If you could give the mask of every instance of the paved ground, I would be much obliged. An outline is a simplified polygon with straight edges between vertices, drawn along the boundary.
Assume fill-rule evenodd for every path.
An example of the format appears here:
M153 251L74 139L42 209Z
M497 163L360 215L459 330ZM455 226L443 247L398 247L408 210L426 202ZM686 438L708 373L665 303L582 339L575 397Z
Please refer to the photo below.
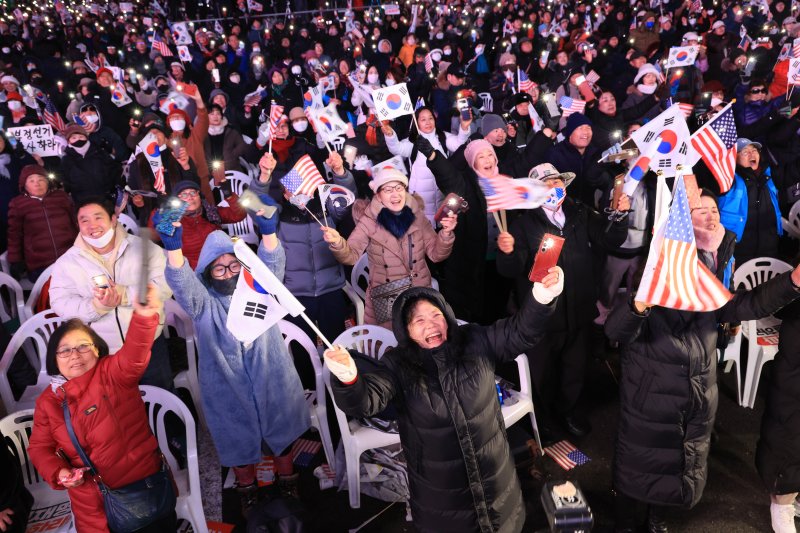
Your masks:
M735 371L721 376L720 398L717 428L720 440L711 449L708 484L702 501L691 511L677 510L669 516L670 531L735 533L742 532L769 532L769 499L762 487L753 465L753 458L764 400L760 397L754 410L738 407L735 398ZM591 458L591 462L566 473L547 457L541 463L548 477L554 479L570 479L578 482L589 500L595 517L595 532L613 531L613 509L610 488L613 441L617 425L618 402L616 387L606 366L592 362L587 395L590 401L590 417L595 430L586 438L574 443ZM309 469L302 472L301 488L311 523L311 530L330 533L351 531L385 508L388 504L362 495L362 507L357 510L349 509L347 492L337 492L333 489L321 492ZM405 521L405 504L394 504L359 532L395 533L415 531L412 524ZM541 484L522 472L521 479L529 513L525 531L546 531L547 525L539 499ZM239 522L237 496L231 491L224 491L222 514L226 522ZM769 386L769 380L762 379L762 390ZM314 466L322 460L321 452Z

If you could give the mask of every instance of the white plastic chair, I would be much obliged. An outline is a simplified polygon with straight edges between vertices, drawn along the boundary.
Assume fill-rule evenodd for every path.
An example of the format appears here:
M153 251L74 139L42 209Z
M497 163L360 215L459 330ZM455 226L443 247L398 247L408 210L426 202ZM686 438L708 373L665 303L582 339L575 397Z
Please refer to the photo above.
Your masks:
M374 429L365 427L354 420L348 422L347 417L336 404L334 399L334 409L341 434L345 454L350 507L355 509L360 507L360 457L363 452L370 449L399 444L400 438L398 434L387 433ZM333 343L358 351L373 358L380 359L388 348L396 346L397 342L390 331L377 326L358 326L347 330L336 338ZM323 366L323 378L329 393L333 399L330 383L330 373L327 366Z
M33 426L33 408L12 413L0 420L0 432L5 436L5 442L0 442L0 445L7 446L20 465L25 486L31 493L34 498L34 504L29 515L31 518L45 515L41 522L47 521L50 526L46 531L74 531L68 492L54 490L42 479L30 461L27 452L30 436ZM29 522L27 531L38 531L43 524L35 522ZM53 521L61 522L59 528L54 530ZM40 512L49 509L49 513ZM57 509L53 514L52 509Z
M9 275L0 271L0 291L4 288L7 292L0 294L0 323L4 323L18 317L22 323L25 312L23 291L19 283Z
M322 376L322 369L323 365L317 347L304 331L294 324L285 320L279 320L278 326L284 338L284 342L288 350L292 354L292 342L299 344L305 354L310 360L314 370L315 380L315 391L306 390L306 399L311 416L312 426L316 428L320 434L323 448L327 462L331 469L335 469L335 456L327 418L327 405L325 388Z
M493 99L490 93L478 93L478 96L482 99L482 104L481 111L487 113L493 113Z
M44 286L51 277L55 263L44 270L33 286L24 305L25 314L19 318L22 320L26 320L35 315L35 308L41 294Z
M766 344L760 345L758 341L758 331L770 328L779 329L780 321L772 316L766 319L746 321L742 323L742 329L741 333L748 341L748 355L744 386L740 404L753 409L756 398L761 372L765 363L774 359L778 350L777 344L771 345ZM765 282L782 273L792 271L792 266L777 259L764 257L750 260L738 267L734 274L734 287L738 289L740 285L749 290L760 284ZM740 353L731 354L736 360L738 377L739 359ZM727 349L725 360L728 360Z
M788 219L782 217L782 224L783 228L792 238L800 240L800 201L793 203L788 215Z
M39 394L49 386L50 378L46 371L46 356L47 344L53 332L64 320L50 311L44 311L24 321L14 335L6 348L0 361L0 398L5 406L6 411L10 413L24 409L32 409ZM12 361L20 349L24 350L32 367L38 372L37 381L34 385L28 386L18 400L14 400L7 374Z
M366 289L369 283L369 272L368 257L366 253L361 255L352 268L350 279L350 285L356 293L362 300L366 300Z
M8 251L1 253L0 256L0 272L4 273L11 276L10 264L8 260ZM32 288L33 284L29 281L27 277L22 278L24 279L17 280L19 284L23 290L29 290Z
M197 338L193 323L191 319L175 300L169 299L164 302L165 321L163 330L165 337L169 338L171 334L169 326L174 328L179 338L184 338L188 364L188 369L180 372L176 375L173 381L175 388L183 388L189 391L194 406L201 422L206 425L203 409L197 369Z
M139 235L139 225L133 218L123 212L118 215L118 221L128 233L137 236Z
M251 182L258 179L260 175L260 170L258 165L248 162L244 157L240 157L239 162L241 166L246 172Z
M249 216L246 216L242 221L231 224L223 224L223 229L232 237L239 237L249 244L258 245L258 238ZM225 173L226 178L231 184L232 192L240 196L253 180L250 175L237 171L227 170ZM228 206L227 201L223 199L218 205L221 206ZM212 188L215 186L213 177L209 182Z
M195 533L209 533L202 505L197 448L195 422L187 406L176 395L157 387L140 385L143 400L147 409L148 419L151 428L158 441L160 450L166 458L171 468L179 493L177 500L176 511L178 518L186 520L190 522ZM186 468L180 469L178 464L168 445L168 437L165 430L164 417L169 410L179 417L185 426L186 432Z

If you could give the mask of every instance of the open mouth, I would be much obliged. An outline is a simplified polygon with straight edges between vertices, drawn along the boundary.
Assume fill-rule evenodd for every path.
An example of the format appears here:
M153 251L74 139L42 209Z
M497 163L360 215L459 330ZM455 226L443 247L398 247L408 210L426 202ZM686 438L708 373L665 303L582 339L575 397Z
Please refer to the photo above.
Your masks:
M436 334L432 334L425 337L425 342L430 345L435 344L441 343L442 339L442 334L440 333L434 333Z
M93 238L97 238L102 237L105 232L104 230L100 229L96 230L94 230L90 232L90 236Z

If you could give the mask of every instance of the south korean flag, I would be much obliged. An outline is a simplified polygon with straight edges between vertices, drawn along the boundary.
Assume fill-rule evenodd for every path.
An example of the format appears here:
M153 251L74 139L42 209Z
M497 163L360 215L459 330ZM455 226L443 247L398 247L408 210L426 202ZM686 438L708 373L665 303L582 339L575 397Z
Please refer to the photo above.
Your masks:
M226 325L231 334L238 340L246 345L250 345L253 341L284 317L288 312L275 298L256 282L248 270L243 268L240 274L236 289L233 294L228 314Z
M372 95L375 106L376 114L380 120L390 120L400 116L408 115L414 113L414 106L411 99L405 82L394 86L373 90Z

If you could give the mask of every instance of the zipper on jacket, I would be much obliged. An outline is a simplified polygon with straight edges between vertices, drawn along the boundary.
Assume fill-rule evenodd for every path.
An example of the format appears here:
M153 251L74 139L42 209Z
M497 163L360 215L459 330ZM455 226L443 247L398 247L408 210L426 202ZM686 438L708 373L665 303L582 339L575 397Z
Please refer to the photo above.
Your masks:
M53 245L55 257L54 261L58 259L59 255L56 243L53 235L51 226L49 221L49 217L47 213L47 209L45 208L44 203L46 196L42 198L41 204L45 217L46 222L48 227L49 234L51 238L51 241Z
M114 310L116 323L119 331L122 341L123 345L125 341L125 336L120 320L118 312L118 306L114 308ZM116 259L114 265L114 277L116 281L116 268L118 263L119 258Z

